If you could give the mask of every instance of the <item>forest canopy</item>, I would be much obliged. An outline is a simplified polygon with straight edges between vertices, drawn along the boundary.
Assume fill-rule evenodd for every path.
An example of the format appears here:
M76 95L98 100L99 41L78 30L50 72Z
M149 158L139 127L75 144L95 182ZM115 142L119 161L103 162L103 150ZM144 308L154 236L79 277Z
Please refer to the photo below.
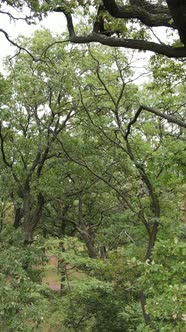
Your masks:
M21 36L15 41L4 29L0 29L9 42L16 47L15 53L4 60L4 72L0 76L0 331L7 332L51 331L56 332L177 332L185 331L186 317L185 286L186 274L185 260L186 218L186 144L185 97L186 91L185 68L185 1L87 1L17 1L1 2L1 14L7 15L14 20L21 19L31 24L55 11L67 22L68 31L54 36L48 29L37 30L32 37ZM127 49L152 52L147 65L139 70L139 62L135 52ZM158 31L163 28L164 34L163 42Z

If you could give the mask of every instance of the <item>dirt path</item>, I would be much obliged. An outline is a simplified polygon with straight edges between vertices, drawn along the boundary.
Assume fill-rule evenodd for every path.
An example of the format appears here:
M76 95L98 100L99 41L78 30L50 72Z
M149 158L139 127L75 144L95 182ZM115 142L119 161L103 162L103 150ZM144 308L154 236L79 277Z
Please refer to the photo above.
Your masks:
M49 260L46 271L45 276L42 281L42 284L47 284L52 290L56 291L60 291L60 275L58 272L58 260L55 256L51 256L50 258L49 256Z

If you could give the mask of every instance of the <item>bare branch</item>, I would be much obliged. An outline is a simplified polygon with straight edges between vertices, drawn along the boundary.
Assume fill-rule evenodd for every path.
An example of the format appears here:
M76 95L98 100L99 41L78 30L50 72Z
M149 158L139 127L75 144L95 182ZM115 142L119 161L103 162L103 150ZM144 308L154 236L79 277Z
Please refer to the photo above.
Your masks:
M14 46L16 46L18 49L23 51L27 53L33 60L35 62L40 61L34 57L31 53L32 52L30 52L25 48L19 45L11 39L10 38L8 34L5 30L1 29L0 28L0 32L2 32L7 40Z
M23 17L16 17L9 12L8 11L4 11L0 10L0 14L8 15L7 16L11 19L9 20L17 21L21 20L22 21L26 21L28 23L32 23L33 21L33 17L31 16L27 16L27 15Z

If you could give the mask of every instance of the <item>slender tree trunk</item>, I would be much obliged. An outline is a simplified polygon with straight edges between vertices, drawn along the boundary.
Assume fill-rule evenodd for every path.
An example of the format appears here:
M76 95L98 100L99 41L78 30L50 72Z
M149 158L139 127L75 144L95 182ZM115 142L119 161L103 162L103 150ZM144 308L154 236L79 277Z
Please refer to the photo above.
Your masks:
M179 33L180 38L183 44L186 45L186 2L183 0L166 0L169 9L172 17L177 28Z
M91 258L95 258L97 257L97 253L95 247L95 235L93 230L91 226L92 225L90 225L82 227L84 228L81 233L81 235L86 245L88 253L88 256Z
M108 257L106 249L107 248L103 245L101 245L100 248L100 257L103 261L104 260Z
M146 261L147 259L150 264L152 260L152 252L157 238L158 230L158 224L159 226L158 222L154 222L151 229L149 236L147 248L145 259Z
M158 227L159 223L158 222L154 222L150 230L148 228L148 241L146 253L145 257L145 261L149 261L148 262L150 265L152 261L152 253L157 237L158 231ZM143 315L145 323L150 326L153 330L157 332L159 331L154 325L148 312L147 311L147 306L146 299L145 290L142 290L140 294L140 299L142 310ZM159 211L158 213L158 218L159 216ZM157 214L155 213L156 214L156 218L157 218Z
M3 214L1 211L0 216L0 233L3 229Z
M144 292L142 291L140 294L140 298L142 310L145 323L148 325L152 324L151 323L151 319L150 316L146 310L146 297Z
M42 194L40 192L37 196L37 200L33 207L31 201L31 196L29 184L25 184L24 202L23 213L24 217L23 224L23 228L25 236L24 240L25 244L31 244L33 241L33 237L35 229L39 222L41 218L44 205L44 198Z
M147 260L150 265L152 261L152 254L155 243L157 238L158 230L160 215L160 205L159 198L155 190L149 177L146 173L144 167L136 161L132 151L131 147L127 138L126 137L126 142L127 146L128 154L131 160L135 165L137 169L138 170L142 181L146 187L148 191L150 199L151 199L150 209L155 219L155 220L152 225L147 222L146 223L146 227L148 235L148 239L147 248L145 256L145 260L146 262ZM158 331L151 320L151 318L147 310L146 297L145 292L143 289L140 294L140 300L144 319L145 323L150 326L153 330L158 332Z
M153 249L155 245L157 237L158 231L158 227L159 223L155 221L152 226L151 229L148 229L148 236L149 234L147 248L146 252L145 259L150 265L152 261L152 255ZM147 307L145 291L143 289L140 294L140 299L143 315L145 323L150 326L153 330L157 332L159 331L154 325L148 312L147 311ZM159 209L155 211L155 215L157 219L158 218L160 217L160 209Z
M84 235L84 238L88 253L88 256L91 258L96 258L97 256L97 254L95 248L94 241L92 241L92 239L88 236Z
M64 295L64 290L66 279L66 264L63 258L61 257L58 261L58 269L60 273L60 294L61 296ZM65 249L63 243L60 243L60 249L61 253L65 252Z

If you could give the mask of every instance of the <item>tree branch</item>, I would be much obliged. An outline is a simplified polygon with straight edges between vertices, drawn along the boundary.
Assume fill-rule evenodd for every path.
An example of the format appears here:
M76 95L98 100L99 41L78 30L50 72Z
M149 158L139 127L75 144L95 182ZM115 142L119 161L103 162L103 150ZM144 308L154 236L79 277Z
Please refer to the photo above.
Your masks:
M174 28L173 24L171 22L171 17L170 13L162 13L161 11L157 14L158 13L153 13L145 9L141 3L138 0L139 4L138 6L136 1L133 1L133 5L128 5L124 6L118 5L116 4L115 0L103 0L103 3L105 7L105 10L107 10L111 16L116 18L133 19L137 19L147 26L153 27L162 26L170 27Z
M86 36L77 36L74 29L73 22L71 14L66 12L64 8L58 6L54 11L58 12L62 12L65 16L67 21L67 25L69 34L69 38L70 42L80 44L85 44L95 42L105 45L113 47L119 47L132 49L136 49L142 51L148 51L167 56L167 57L172 58L181 58L186 57L186 47L175 47L164 44L161 44L153 42L142 40L128 39L122 38L110 37L94 32Z
M133 5L140 7L142 7L148 11L149 12L153 14L158 14L160 13L165 14L169 14L170 16L169 8L168 10L167 6L162 5L159 3L155 3L155 4L148 2L150 1L142 0L130 0L130 4Z
M19 50L20 52L21 50L25 52L31 57L34 62L40 61L38 60L40 59L36 59L31 53L32 52L30 52L25 48L19 45L11 39L6 31L2 29L0 29L0 32L2 32L7 40L14 46L16 46Z
M130 133L132 125L136 122L140 114L143 110L147 111L156 115L167 120L169 122L176 124L181 127L186 128L186 122L185 122L181 120L177 119L174 117L168 114L163 113L150 107L144 106L145 105L140 105L140 106L136 113L134 117L129 123L127 127L127 130L125 135L125 139L127 139Z
M8 161L6 157L4 145L4 141L6 136L3 136L2 131L2 121L0 121L0 145L2 157L4 164L8 167L12 169L13 165L13 161L9 162Z

